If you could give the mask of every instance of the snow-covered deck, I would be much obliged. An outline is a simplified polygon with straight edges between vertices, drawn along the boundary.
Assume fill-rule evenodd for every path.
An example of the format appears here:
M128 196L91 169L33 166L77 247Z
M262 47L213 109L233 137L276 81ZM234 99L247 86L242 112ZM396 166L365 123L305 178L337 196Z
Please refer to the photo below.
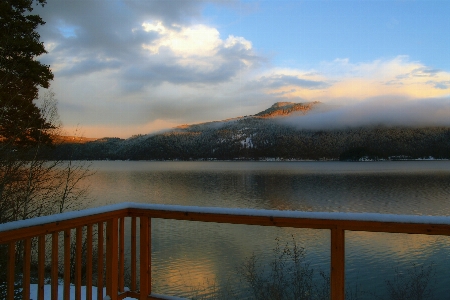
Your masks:
M315 219L360 221L377 222L407 223L416 224L435 224L450 225L450 216L433 216L411 215L384 214L374 213L354 213L332 212L312 212L281 210L246 209L236 208L207 207L193 206L170 205L156 204L148 204L127 202L122 203L87 209L79 211L67 212L48 216L44 216L26 220L22 220L3 224L0 224L0 232L52 223L118 211L131 209L166 212L201 213L206 214L265 217L282 218Z
M123 299L130 296L139 299L164 299L164 296L151 294L151 219L155 218L268 226L323 229L329 229L331 233L331 291L332 299L344 299L344 270L345 230L360 231L407 233L417 234L450 235L450 216L418 216L363 213L314 212L263 210L228 208L184 206L131 203L122 203L113 205L13 222L0 225L0 244L6 244L8 248L8 260L7 281L8 299L13 299L15 271L15 261L23 261L23 295L29 300L30 286L31 239L38 238L38 262L39 286L44 287L45 252L50 251L52 256L51 271L51 299L58 299L58 283L62 280L58 276L58 264L63 263L64 273L64 295L69 296L71 283L69 270L71 245L71 230L75 228L76 254L76 272L74 280L75 292L75 299L92 299L92 285L98 286L97 299L103 299L103 278L106 278L106 294L113 299ZM124 218L131 218L131 290L124 290ZM86 294L81 292L81 245L84 238L88 246L87 257L82 260L86 262ZM16 241L23 241L23 249L24 257L16 260L15 251L19 245ZM61 231L64 236L64 260L60 256L58 245ZM48 298L43 289L38 288L40 299ZM98 250L98 257L93 258L92 248L94 243ZM100 263L95 273L93 269L93 259ZM106 253L106 271L102 272L104 255ZM139 233L139 252L136 245L137 232ZM93 232L97 232L97 240L93 241ZM140 265L138 273L135 265L138 260ZM139 232L137 229L137 219L139 219ZM105 236L102 232L106 222ZM103 246L104 242L108 251L104 251ZM140 286L136 286L139 278ZM92 274L96 277L94 282Z

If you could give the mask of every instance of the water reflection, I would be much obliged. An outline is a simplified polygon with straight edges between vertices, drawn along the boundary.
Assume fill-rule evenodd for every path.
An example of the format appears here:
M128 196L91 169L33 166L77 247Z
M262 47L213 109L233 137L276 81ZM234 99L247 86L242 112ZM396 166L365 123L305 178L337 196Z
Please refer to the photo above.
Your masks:
M387 281L394 282L398 273L406 278L416 280L416 285L420 282L418 278L408 277L410 272L416 268L429 268L433 271L428 283L434 294L434 297L424 299L446 299L449 291L450 243L450 237L381 233L353 232L347 232L346 257L346 285L348 290L355 290L355 286L359 286L360 299L388 299Z
M247 295L237 287L241 286L243 278L237 275L239 269L253 253L263 262L272 256L276 243L275 239L279 238L282 244L292 240L292 236L307 252L307 259L317 271L321 270L328 271L329 267L329 235L327 230L280 228L265 227L242 225L220 224L167 220L154 220L152 224L153 242L152 257L154 265L153 272L155 279L155 290L173 295L174 291L179 296L190 296L193 288L197 291L203 291L206 285L213 283L217 286L230 286L235 288L235 293L242 298ZM180 279L169 286L165 279L167 272L182 277L172 277ZM171 236L165 236L169 231Z
M94 165L98 170L94 177L90 178L92 202L88 205L95 206L126 201L137 202L205 206L314 211L374 212L381 213L431 215L450 215L450 161L437 162L406 162L348 163L334 162L320 163L178 162L99 162ZM264 260L268 260L275 245L275 238L279 237L283 243L289 241L292 235L306 250L308 260L316 270L329 270L329 232L325 230L298 229L201 223L169 220L153 220L152 233L152 255L155 292L163 294L185 296L192 295L193 290L202 291L212 282L220 286L230 285L230 278L236 280L236 268L254 253ZM350 288L358 283L362 289L375 291L382 296L388 278L394 274L394 267L407 268L413 263L428 265L434 263L439 281L436 291L437 295L448 295L450 291L450 238L435 236L355 232L346 232L346 276Z
M306 173L299 166L298 173L291 170L256 171L252 169L220 170L199 170L194 167L192 171L156 170L151 169L152 163L146 162L148 169L99 170L92 182L92 196L95 200L93 206L105 203L115 203L125 201L206 206L213 206L316 211L338 211L371 212L405 214L450 215L450 208L446 201L450 196L450 171L446 173L368 173L348 173L348 170L342 174L324 172Z

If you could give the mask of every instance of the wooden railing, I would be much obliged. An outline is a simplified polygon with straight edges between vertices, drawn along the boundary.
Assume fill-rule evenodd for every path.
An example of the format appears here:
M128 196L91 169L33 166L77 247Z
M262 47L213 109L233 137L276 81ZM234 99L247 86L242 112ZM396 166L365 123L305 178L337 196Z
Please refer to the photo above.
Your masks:
M362 231L438 235L450 236L450 217L413 216L354 213L326 213L241 209L232 209L126 203L9 223L0 225L0 245L7 249L6 287L7 291L7 299L14 299L14 291L18 275L21 274L22 292L23 299L30 299L30 276L32 266L37 269L38 299L58 299L58 290L62 274L64 299L70 299L70 282L74 282L76 300L81 299L82 274L85 273L86 299L103 299L107 294L113 300L129 297L140 299L164 299L164 296L152 294L151 277L151 219L156 218L237 224L300 228L327 229L331 231L331 282L330 291L332 299L344 299L345 247L345 230ZM125 252L125 218L130 218L130 263L131 274L129 290L125 290L124 278ZM51 291L50 295L44 295L44 282L46 270L45 257L46 251L51 257L50 277ZM31 263L33 243L37 245L37 267ZM86 255L82 258L82 247L83 239L86 244ZM137 220L139 220L139 250L137 246ZM23 256L19 258L14 255L19 247ZM97 286L97 295L92 295L92 285ZM21 262L22 270L16 270L16 262ZM92 250L95 239L96 245L96 255ZM106 295L103 294L103 281L106 285ZM70 256L74 247L75 257ZM71 260L74 271L71 275ZM96 272L92 269L96 261ZM71 236L75 230L75 239ZM95 280L91 277L96 274Z

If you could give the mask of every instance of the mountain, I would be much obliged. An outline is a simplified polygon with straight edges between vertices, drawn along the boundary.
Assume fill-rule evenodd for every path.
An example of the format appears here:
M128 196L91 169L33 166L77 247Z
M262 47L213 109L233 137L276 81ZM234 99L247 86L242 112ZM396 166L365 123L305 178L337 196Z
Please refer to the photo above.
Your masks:
M320 102L303 103L283 102L277 102L269 108L261 112L254 115L256 117L269 118L273 117L288 116L299 113L303 115L307 113L320 104Z
M93 138L87 138L85 137L71 136L56 135L52 137L53 142L57 144L69 143L70 144L76 144L80 143L81 144L89 142L97 141L99 139Z
M306 160L336 159L347 160L371 159L438 158L450 158L450 127L395 127L382 125L361 127L320 129L320 130L297 128L284 121L291 117L300 117L315 112L319 114L324 105L319 102L302 103L278 102L267 109L254 115L219 121L180 126L161 133L135 136L126 140L117 138L106 138L80 144L64 143L54 149L53 158L62 159L119 159L142 160L188 160L211 159L231 160L240 159L263 160L272 158Z

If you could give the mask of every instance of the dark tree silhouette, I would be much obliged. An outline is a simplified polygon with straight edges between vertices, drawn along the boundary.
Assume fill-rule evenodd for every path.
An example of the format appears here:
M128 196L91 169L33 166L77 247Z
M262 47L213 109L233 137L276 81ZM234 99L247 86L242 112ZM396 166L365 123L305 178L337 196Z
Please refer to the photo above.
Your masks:
M45 0L1 0L0 5L0 124L0 140L4 143L17 147L33 145L39 142L51 143L51 139L47 130L51 129L53 125L47 122L42 116L40 110L34 102L38 95L39 87L48 88L53 76L49 66L43 64L36 60L37 56L47 53L36 29L45 23L40 16L31 13L34 4L43 6L46 2Z

